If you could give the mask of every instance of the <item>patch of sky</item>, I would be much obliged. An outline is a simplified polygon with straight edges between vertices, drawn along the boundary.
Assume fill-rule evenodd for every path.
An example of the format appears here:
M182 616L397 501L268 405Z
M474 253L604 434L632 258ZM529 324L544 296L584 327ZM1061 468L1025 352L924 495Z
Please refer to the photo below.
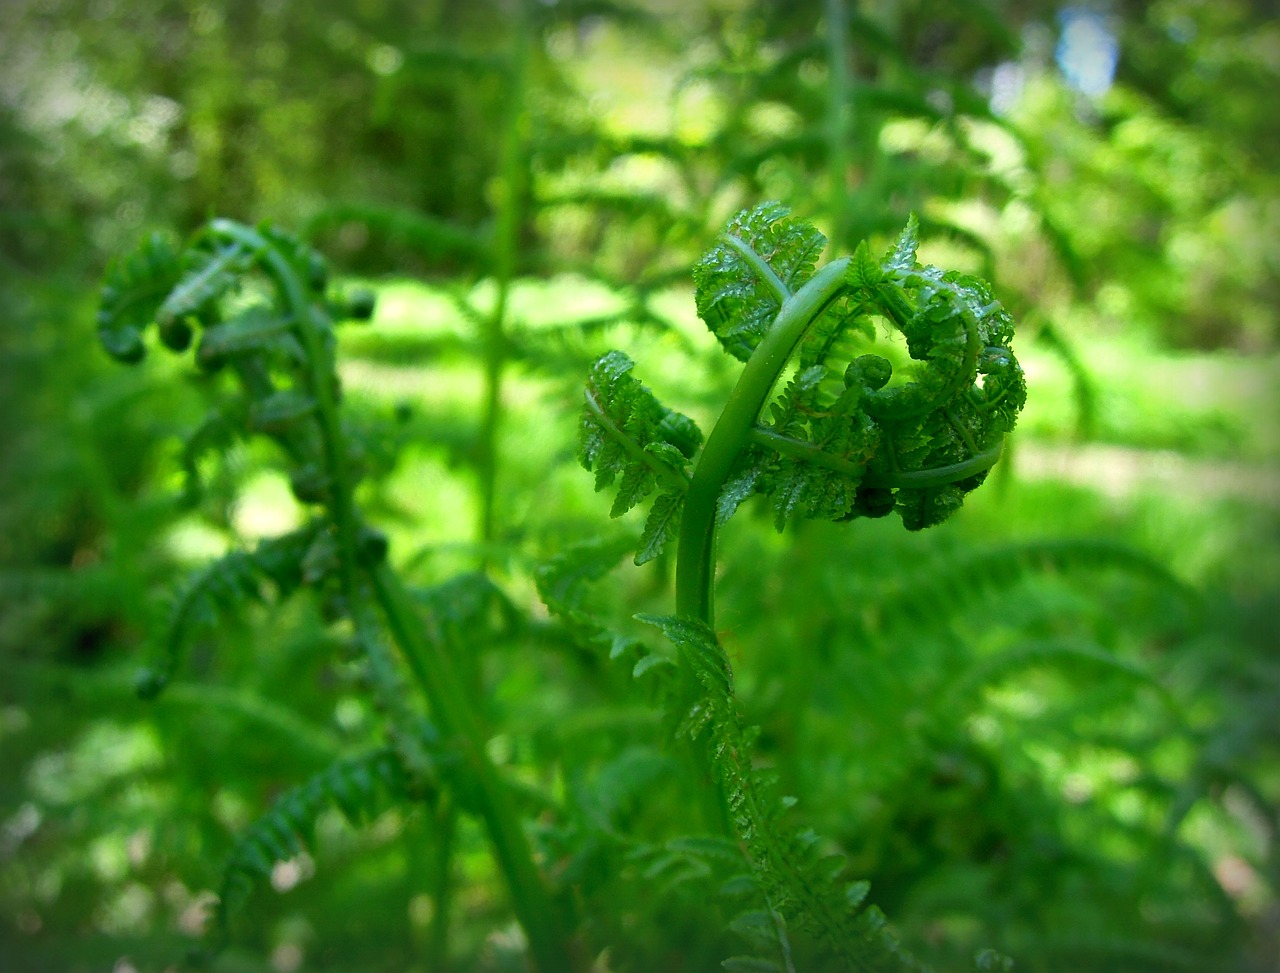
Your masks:
M1062 28L1054 56L1068 84L1084 94L1094 97L1104 94L1112 85L1119 54L1119 43L1105 16L1096 10L1085 7L1068 7L1059 13L1058 18Z

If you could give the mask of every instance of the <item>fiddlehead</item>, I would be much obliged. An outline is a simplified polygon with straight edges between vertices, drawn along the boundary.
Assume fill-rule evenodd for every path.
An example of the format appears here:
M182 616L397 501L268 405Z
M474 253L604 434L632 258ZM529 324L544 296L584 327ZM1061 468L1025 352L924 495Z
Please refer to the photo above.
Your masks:
M840 258L815 271L816 258L826 242L820 233L776 203L764 203L735 217L694 269L699 314L727 351L746 365L689 477L680 518L680 612L710 620L710 567L714 531L753 493L769 497L778 529L797 517L843 521L898 512L909 530L942 522L987 475L1026 400L1023 374L1011 349L1013 321L983 280L917 263L917 225L913 218L890 250L877 261L865 241L851 257ZM681 475L696 438L672 444L656 433L657 418L634 429L614 420L609 453L601 448L600 374L629 373L631 361L613 351L596 364L587 394L580 461L597 476L597 489L612 484L615 472L625 471L614 516L630 508L663 471ZM878 322L901 332L909 360L897 363L870 351ZM676 506L665 491L649 517L663 519ZM645 414L656 418L668 412L645 390ZM635 456L629 478L617 456ZM794 358L789 380L781 381Z
M694 269L699 314L725 349L746 364L682 489L675 616L650 617L678 647L685 697L680 702L686 734L700 740L740 840L772 908L810 933L848 969L919 968L888 933L878 910L863 906L864 882L841 888L840 869L816 858L813 839L784 823L778 796L750 762L751 735L737 708L732 671L713 629L712 590L715 530L753 493L770 498L778 530L797 517L842 521L899 512L907 529L916 530L942 522L986 476L1025 401L1025 382L1010 348L1014 323L982 280L917 263L917 225L913 217L892 248L877 261L864 241L853 254L814 270L824 237L777 203L766 203L738 215ZM598 374L630 373L631 361L614 351L597 362L586 396L580 459L602 489L624 470L614 517L651 491L661 472L684 475L689 450L678 450L657 431L665 409L628 374L630 398L642 401L646 422L602 424ZM903 335L909 362L869 353L880 321ZM679 466L659 468L649 457L656 452L679 459ZM601 446L602 428L613 437L608 455Z

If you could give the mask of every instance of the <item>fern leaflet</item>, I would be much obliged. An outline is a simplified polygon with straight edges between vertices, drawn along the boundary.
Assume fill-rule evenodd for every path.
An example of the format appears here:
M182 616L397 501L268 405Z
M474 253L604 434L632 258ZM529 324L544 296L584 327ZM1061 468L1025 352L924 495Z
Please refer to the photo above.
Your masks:
M778 202L765 202L739 214L726 228L719 241L701 258L694 270L698 312L730 354L745 362L773 321L787 297L812 276L817 259L827 241L811 224L791 217L787 208Z
M181 277L183 268L181 255L171 240L160 234L152 234L132 252L114 261L108 268L100 294L100 305L97 317L99 339L107 353L116 360L129 363L140 361L146 353L141 334Z
M219 619L248 602L262 602L265 597L263 582L272 583L281 599L287 597L308 580L304 565L319 533L319 525L312 523L296 531L261 541L252 552L235 550L209 563L192 575L174 598L161 642L162 657L159 664L140 670L135 687L142 698L152 698L161 692L179 666L183 652L199 632L216 624Z
M690 477L688 459L701 443L701 433L692 419L662 406L650 391L630 373L635 364L624 353L613 351L600 358L591 369L580 426L579 459L584 468L595 473L597 491L618 481L618 490L610 516L620 516L656 491L660 491L647 520L637 565L655 557L678 528L683 496Z
M841 879L842 861L821 857L813 833L799 831L783 820L784 801L776 795L774 782L751 765L750 754L751 735L737 708L731 665L712 631L699 621L685 617L641 615L639 619L657 625L677 647L683 662L698 680L702 695L687 709L684 731L703 740L756 878L771 905L788 920L812 933L832 957L851 970L922 970L921 965L898 945L877 908L863 905L866 883L846 883Z
M215 950L224 946L229 938L231 917L245 905L256 886L270 877L274 864L291 859L315 845L315 822L322 812L332 807L338 809L353 828L365 825L389 807L410 798L410 778L393 749L385 746L358 757L340 761L278 797L271 809L241 836L225 862L210 938Z

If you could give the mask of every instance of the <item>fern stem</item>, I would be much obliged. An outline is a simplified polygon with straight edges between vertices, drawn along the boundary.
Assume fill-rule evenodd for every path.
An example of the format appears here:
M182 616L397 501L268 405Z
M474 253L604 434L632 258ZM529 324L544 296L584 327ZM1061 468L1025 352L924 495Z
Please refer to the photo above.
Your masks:
M532 857L532 852L506 788L485 751L482 727L441 635L432 622L416 613L397 575L384 564L369 571L375 597L385 616L389 627L410 668L428 698L443 730L457 746L466 778L490 836L498 864L509 885L513 908L526 934L534 964L541 973L560 973L578 968L562 930L560 917Z
M848 18L844 0L824 0L828 54L828 164L830 172L830 214L832 221L832 238L839 247L845 246L848 226L848 211L847 186L849 159L848 144L850 129L848 117L849 108L850 68L847 43L848 29Z
M448 969L448 946L449 920L452 909L453 891L452 863L458 817L458 809L450 794L441 795L436 811L434 831L438 837L435 857L431 869L431 892L434 908L431 920L426 958L428 970L442 970Z
M882 487L904 487L916 489L942 486L965 479L994 466L1002 454L1004 443L1003 437L996 446L981 452L975 452L969 459L946 465L918 471L894 471L887 475L866 471L865 466L826 452L812 443L780 434L770 429L757 426L750 431L750 439L777 452L858 478L865 486ZM968 443L973 446L972 437L968 437Z
M477 468L480 498L478 537L483 552L482 563L487 561L496 530L498 463L498 440L501 430L504 375L509 355L507 328L509 295L513 276L522 214L521 204L527 121L525 92L530 36L526 0L517 0L506 114L500 156L499 195L492 248L496 291L495 304L482 329L484 387Z
M337 408L335 389L336 371L331 349L322 339L322 328L297 272L282 253L260 234L233 221L219 218L210 222L211 233L236 242L259 254L297 325L296 330L303 344L309 369L308 387L316 402L316 413L320 425L326 471L330 479L331 491L330 509L338 542L340 579L343 590L354 609L357 600L356 575L356 523L345 443Z
M745 367L703 449L689 485L679 534L676 574L676 613L714 626L713 589L715 536L718 499L740 453L748 444L763 407L798 342L815 319L844 290L848 257L829 262L783 304L771 328L762 338Z

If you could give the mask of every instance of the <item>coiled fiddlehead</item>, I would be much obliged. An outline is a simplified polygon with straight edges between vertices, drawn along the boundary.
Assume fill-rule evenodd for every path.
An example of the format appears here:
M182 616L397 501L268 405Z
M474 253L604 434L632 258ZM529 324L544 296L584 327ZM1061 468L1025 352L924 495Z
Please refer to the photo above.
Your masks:
M1013 321L982 279L917 263L917 222L912 218L892 248L877 261L864 241L854 254L814 270L825 240L815 227L790 215L783 205L769 201L736 216L694 269L698 313L724 347L746 365L701 453L694 456L702 437L691 420L665 409L630 373L631 361L616 351L601 358L593 369L583 414L580 459L601 488L622 477L615 517L658 489L639 561L654 556L669 537L680 536L679 571L685 571L680 612L710 621L710 574L714 530L754 493L769 497L778 529L796 517L842 521L897 512L911 531L935 525L954 512L994 465L1026 399L1025 381L1011 347ZM878 321L902 333L911 361L894 365L888 357L868 352ZM780 381L794 358L789 381Z
M622 477L614 517L657 490L637 563L654 556L665 540L678 536L676 615L650 618L678 648L685 690L683 730L702 745L738 837L773 908L811 933L845 969L916 969L919 964L897 946L876 909L863 904L866 886L840 877L841 868L812 855L813 840L784 822L779 799L750 762L750 733L737 709L732 668L714 633L712 591L715 531L753 493L769 497L778 530L797 517L840 521L898 513L909 530L918 530L944 521L985 478L1025 402L1026 384L1011 347L1014 323L983 280L917 263L917 222L912 218L892 248L877 261L864 241L853 254L814 269L826 241L814 226L791 216L781 203L764 203L737 215L694 269L698 313L726 350L745 366L701 452L701 436L692 421L665 408L631 374L631 360L614 351L596 362L586 393L580 459L601 488ZM879 320L902 334L911 361L898 363L868 351Z

